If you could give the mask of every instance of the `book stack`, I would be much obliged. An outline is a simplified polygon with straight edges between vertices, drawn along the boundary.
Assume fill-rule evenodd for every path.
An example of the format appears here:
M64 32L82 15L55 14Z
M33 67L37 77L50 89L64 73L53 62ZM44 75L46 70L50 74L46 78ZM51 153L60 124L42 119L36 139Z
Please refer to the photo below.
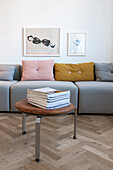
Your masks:
M68 106L69 104L70 106L70 92L69 90L63 91L61 91L47 87L46 88L32 89L28 89L27 91L27 95L28 103L29 103L35 106L45 109L55 109Z

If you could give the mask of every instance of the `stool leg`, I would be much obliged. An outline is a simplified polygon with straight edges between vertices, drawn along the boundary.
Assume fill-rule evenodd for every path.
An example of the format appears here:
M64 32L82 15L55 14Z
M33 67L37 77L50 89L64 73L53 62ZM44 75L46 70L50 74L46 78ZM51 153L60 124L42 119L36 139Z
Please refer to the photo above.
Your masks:
M35 161L38 162L40 161L40 124L41 118L37 117L36 120L36 127L35 134L36 132L35 141Z
M22 133L25 134L26 134L26 114L24 113L22 113Z
M74 121L74 134L73 139L77 139L77 109L75 108Z

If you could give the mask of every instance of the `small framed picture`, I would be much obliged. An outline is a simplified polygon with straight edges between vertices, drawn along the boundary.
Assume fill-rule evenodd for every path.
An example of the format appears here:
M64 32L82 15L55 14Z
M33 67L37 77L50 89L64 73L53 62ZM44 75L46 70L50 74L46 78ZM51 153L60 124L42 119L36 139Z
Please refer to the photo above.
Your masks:
M86 33L68 33L68 55L71 56L82 55L86 55Z
M25 27L24 30L24 56L60 56L60 28L45 28L29 27Z

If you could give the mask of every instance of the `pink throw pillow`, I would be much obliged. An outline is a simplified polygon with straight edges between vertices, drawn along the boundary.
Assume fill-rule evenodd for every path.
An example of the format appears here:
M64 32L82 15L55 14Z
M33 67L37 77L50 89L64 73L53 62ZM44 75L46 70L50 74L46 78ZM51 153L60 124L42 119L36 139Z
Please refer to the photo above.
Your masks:
M48 80L53 81L54 79L53 70L54 60L24 60L22 61L23 69L21 81L34 80Z

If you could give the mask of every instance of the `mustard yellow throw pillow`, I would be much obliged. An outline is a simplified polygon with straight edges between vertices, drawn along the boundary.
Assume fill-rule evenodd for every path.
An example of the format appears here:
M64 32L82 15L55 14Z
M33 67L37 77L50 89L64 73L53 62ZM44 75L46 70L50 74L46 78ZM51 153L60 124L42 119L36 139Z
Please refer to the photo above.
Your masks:
M60 81L93 81L94 79L94 63L92 62L88 63L84 63L76 64L67 64L55 63L55 80Z

